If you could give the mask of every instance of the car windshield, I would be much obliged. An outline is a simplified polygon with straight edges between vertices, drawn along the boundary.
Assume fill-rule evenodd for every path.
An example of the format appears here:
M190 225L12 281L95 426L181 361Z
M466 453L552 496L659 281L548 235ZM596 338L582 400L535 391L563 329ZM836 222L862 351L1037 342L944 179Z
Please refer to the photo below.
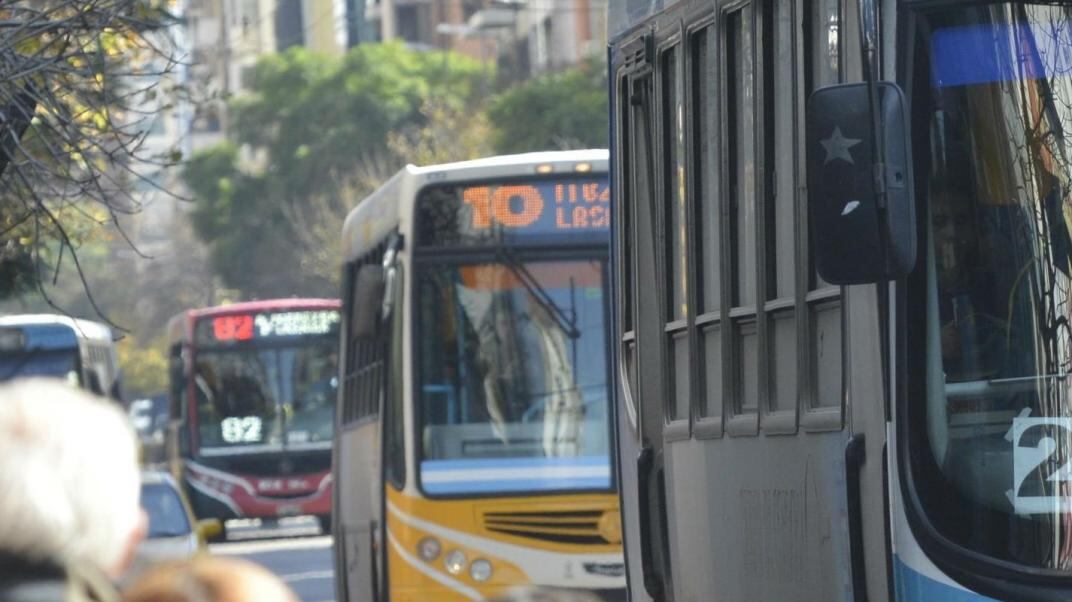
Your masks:
M608 489L611 485L610 474L606 344L604 330L604 262L595 260L423 265L418 274L420 353L421 486L429 494L457 494L539 490Z
M141 505L148 516L149 524L148 537L152 538L180 536L190 532L191 528L186 511L177 492L174 487L165 483L143 483L141 489Z
M75 384L80 382L77 369L77 363L78 353L77 349L47 350L32 349L14 353L0 353L0 381L21 377L36 376L48 376L70 380Z
M202 454L225 453L229 450L262 451L281 449L327 448L332 440L335 400L337 385L337 346L332 338L317 338L304 345L241 348L198 352L194 382L198 410L197 415Z
M1072 126L1072 26L1066 6L998 4L933 13L922 21L920 45L930 59L916 62L929 70L928 94L918 94L926 104L930 163L917 172L928 174L929 228L924 262L927 313L925 345L909 347L926 355L925 435L913 459L921 499L932 523L945 537L973 551L1031 567L1072 570L1072 472L1068 463L1072 431L1072 398L1068 387L1072 358L1072 197L1072 170L1066 133Z

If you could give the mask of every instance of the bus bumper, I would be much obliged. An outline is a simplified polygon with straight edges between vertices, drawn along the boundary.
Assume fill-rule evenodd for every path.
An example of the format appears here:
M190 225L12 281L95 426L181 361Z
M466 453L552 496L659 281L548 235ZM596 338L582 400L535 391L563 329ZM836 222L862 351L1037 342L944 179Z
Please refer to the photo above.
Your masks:
M275 518L303 515L330 516L332 497L332 477L330 471L306 474L266 477L233 474L191 463L187 464L184 482L196 515L200 518L216 518L222 520L245 518Z

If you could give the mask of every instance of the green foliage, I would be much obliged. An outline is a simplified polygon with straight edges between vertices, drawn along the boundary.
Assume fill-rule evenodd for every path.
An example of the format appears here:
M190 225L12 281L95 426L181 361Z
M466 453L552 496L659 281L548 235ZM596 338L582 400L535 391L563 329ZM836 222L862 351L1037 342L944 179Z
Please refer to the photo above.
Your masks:
M167 342L165 337L161 336L142 345L135 337L126 337L117 343L117 350L122 371L122 388L124 396L129 399L151 396L166 391L168 375L166 350Z
M491 100L488 115L495 131L494 146L498 153L514 153L544 150L561 150L573 148L605 148L608 144L608 106L606 73L604 64L592 61L580 67L543 75L508 89Z
M252 92L232 103L232 143L225 143L191 158L183 174L198 203L192 218L198 236L210 245L213 265L225 285L241 290L246 296L334 295L335 264L330 267L310 256L322 254L321 240L309 240L305 231L314 200L352 193L352 176L367 162L392 156L388 134L422 126L428 120L421 107L432 98L457 110L473 105L483 72L477 61L440 52L414 52L400 44L358 45L339 60L299 47L262 59L256 67ZM360 198L343 199L342 206L351 208Z
M170 164L166 157L150 157L143 145L143 129L132 116L142 114L142 99L159 88L158 82L176 73L168 29L178 23L171 13L175 0L26 0L0 3L0 61L4 66L0 71L0 136L4 139L0 155L0 299L11 299L46 287L65 270L77 272L80 247L97 230L134 211L120 174L148 165L157 170Z
M15 239L9 239L0 243L0 300L29 291L33 286L35 277L34 264L31 247L20 243Z

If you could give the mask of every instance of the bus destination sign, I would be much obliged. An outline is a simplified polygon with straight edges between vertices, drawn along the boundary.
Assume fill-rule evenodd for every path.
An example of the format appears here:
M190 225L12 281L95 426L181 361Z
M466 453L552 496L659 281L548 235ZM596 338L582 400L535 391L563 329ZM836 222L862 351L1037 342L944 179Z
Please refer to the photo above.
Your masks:
M564 235L584 235L608 232L610 223L610 202L609 187L605 178L572 178L435 187L423 190L418 200L419 238L422 245L478 244L490 242L498 238L514 241Z
M202 343L227 343L284 338L298 336L331 334L337 330L340 318L338 310L299 310L278 312L261 312L218 316L200 321L197 327L197 340Z

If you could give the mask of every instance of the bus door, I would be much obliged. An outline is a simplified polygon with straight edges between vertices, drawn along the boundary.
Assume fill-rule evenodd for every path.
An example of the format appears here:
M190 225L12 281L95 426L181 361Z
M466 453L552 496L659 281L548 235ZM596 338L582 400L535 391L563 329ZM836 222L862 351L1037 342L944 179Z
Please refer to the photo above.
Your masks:
M618 267L614 289L619 296L616 303L618 428L617 442L621 508L630 600L661 599L668 586L669 570L662 506L665 499L658 468L661 460L661 412L652 412L650 404L641 403L651 394L645 386L655 382L641 377L639 367L658 365L657 346L640 346L646 324L641 316L657 312L647 309L657 296L640 297L636 274L654 274L655 239L652 227L654 181L652 151L653 70L650 61L651 35L645 34L624 46L610 61L618 67L614 83L617 112L614 119L615 134L614 141L620 159L615 169L615 184L612 188L618 208L613 246Z
M382 536L383 520L383 499L381 431L382 427L381 403L384 385L386 339L382 328L369 329L364 305L369 299L367 276L379 265L371 260L350 265L344 316L346 323L343 333L342 384L334 449L335 461L334 545L339 599L365 601L379 600L381 595L384 540ZM382 281L382 272L373 275Z
M872 285L845 289L822 281L809 259L806 214L799 211L805 152L793 126L803 122L803 82L813 87L835 83L859 64L852 31L837 36L842 24L853 24L836 0L816 2L805 28L808 52L793 46L795 4L787 0L733 5L721 14L681 24L686 11L659 16L654 36L623 47L617 92L621 196L616 257L622 267L619 327L622 383L637 421L622 432L623 511L628 542L631 592L663 600L844 600L856 596L887 597L883 453L886 429L877 291ZM645 56L646 67L629 71L634 56ZM797 77L803 55L811 59L804 78ZM636 482L629 483L628 462L636 464ZM625 457L631 445L639 448L638 457ZM634 570L640 554L642 584Z

